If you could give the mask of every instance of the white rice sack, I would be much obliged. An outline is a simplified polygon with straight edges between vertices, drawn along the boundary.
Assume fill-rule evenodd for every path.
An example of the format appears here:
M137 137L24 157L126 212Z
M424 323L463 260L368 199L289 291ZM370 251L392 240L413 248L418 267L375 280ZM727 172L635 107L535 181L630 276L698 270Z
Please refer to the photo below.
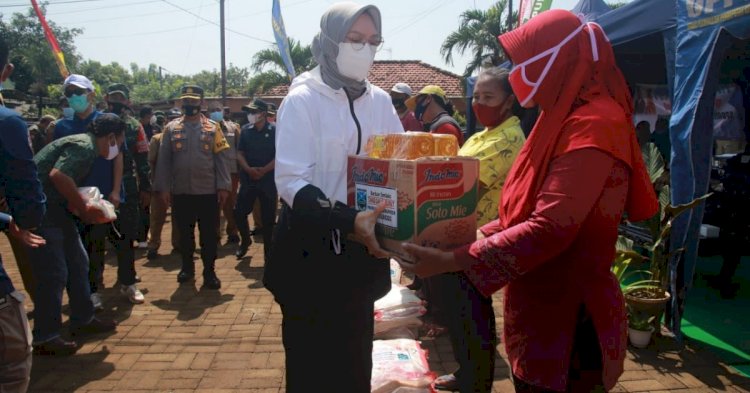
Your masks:
M374 335L374 339L379 340L406 339L413 339L415 340L419 338L419 326L400 326L394 328L383 331L376 331ZM377 325L375 329L378 329Z
M105 199L97 187L79 187L78 192L86 202L86 206L93 206L100 210L103 214L104 219L102 223L114 221L117 217L114 205Z
M411 290L406 287L399 284L392 284L391 289L385 296L375 301L374 307L376 312L394 309L409 308L409 307L424 306L425 302L416 295L415 291Z
M402 388L421 389L419 390L400 390L400 392L430 392L432 384L436 378L436 374L430 370L427 360L427 353L416 340L409 339L397 339L393 340L374 340L373 345L373 367L371 383L371 393L392 393L397 392Z

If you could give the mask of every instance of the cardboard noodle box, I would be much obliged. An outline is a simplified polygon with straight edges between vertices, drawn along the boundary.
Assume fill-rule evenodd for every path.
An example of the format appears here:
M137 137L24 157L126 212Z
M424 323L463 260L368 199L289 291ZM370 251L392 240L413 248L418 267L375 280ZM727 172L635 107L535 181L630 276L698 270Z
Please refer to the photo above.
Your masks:
M476 238L476 206L478 195L478 182L479 160L469 157L425 157L412 160L371 158L363 156L349 156L347 171L347 203L360 211L372 210L382 201L386 202L387 207L377 220L376 233L383 248L394 253L406 261L414 261L403 249L401 244L405 242L447 250L473 242Z

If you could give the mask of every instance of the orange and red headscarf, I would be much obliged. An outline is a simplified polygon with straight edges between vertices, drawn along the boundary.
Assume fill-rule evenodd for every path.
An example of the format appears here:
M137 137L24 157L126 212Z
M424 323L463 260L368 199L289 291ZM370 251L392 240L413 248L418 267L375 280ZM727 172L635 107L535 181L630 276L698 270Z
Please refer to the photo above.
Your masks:
M501 45L516 67L511 72L514 91L518 90L519 101L532 100L541 108L541 114L508 175L503 191L499 211L501 223L506 228L526 220L534 210L536 200L545 178L550 162L559 155L582 148L595 148L605 152L626 164L631 170L629 190L625 208L630 220L637 221L651 217L658 209L658 204L643 161L632 122L633 107L630 92L623 76L616 64L612 48L601 28L594 23L584 24L576 15L564 10L551 10L539 14L521 27L498 37ZM612 113L597 111L580 124L591 124L563 132L565 122L575 109L586 103L598 104L605 100L616 105L599 105ZM625 118L623 121L608 121Z

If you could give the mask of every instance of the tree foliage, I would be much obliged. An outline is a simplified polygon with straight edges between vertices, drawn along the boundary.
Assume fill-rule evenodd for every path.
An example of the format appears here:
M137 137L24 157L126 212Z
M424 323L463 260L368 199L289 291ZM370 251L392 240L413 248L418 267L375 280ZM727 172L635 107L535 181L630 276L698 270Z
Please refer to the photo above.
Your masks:
M627 4L627 2L606 2L604 3L608 6L613 10L621 7Z
M249 89L250 95L267 90L274 87L285 83L289 83L286 67L278 50L275 45L273 47L259 51L253 57L251 68L258 73L249 82ZM289 38L290 55L296 74L300 74L313 68L316 66L316 62L312 54L311 45L301 45L300 41Z
M130 101L136 103L164 101L175 98L184 84L197 84L204 88L206 96L221 96L221 73L216 69L201 71L192 75L179 75L168 72L157 64L142 67L134 62L126 66L115 62L105 64L95 60L82 58L77 52L74 39L84 31L80 29L68 29L57 26L53 21L48 21L64 54L69 72L84 75L92 80L99 99L111 83L122 83L130 87ZM51 97L53 100L61 97L63 81L36 15L31 7L24 12L18 12L5 19L0 13L0 33L12 47L10 60L16 67L8 85L20 92ZM248 68L230 64L226 71L227 96L246 96L267 90L275 86L289 82L284 64L275 46L255 53ZM309 45L303 46L298 40L290 39L290 50L296 73L303 73L316 65ZM42 4L43 13L46 7Z
M62 83L63 79L58 69L50 47L45 38L43 30L33 9L29 8L25 13L14 13L6 24L0 13L0 33L12 47L10 61L16 66L12 78L16 90L45 95L48 85ZM66 64L70 70L76 69L81 58L77 53L74 43L74 38L83 32L77 28L69 29L57 26L54 22L49 21L50 27L54 33L61 49L64 54ZM45 12L45 8L42 4L42 12Z
M469 77L484 64L499 65L506 61L504 53L497 39L498 36L508 31L507 24L507 0L499 0L487 10L471 9L463 12L459 17L459 28L448 35L441 46L440 52L446 63L453 65L453 58L456 53L462 55L468 51L472 54L472 58L465 70L463 77ZM512 20L517 21L517 13L513 13Z

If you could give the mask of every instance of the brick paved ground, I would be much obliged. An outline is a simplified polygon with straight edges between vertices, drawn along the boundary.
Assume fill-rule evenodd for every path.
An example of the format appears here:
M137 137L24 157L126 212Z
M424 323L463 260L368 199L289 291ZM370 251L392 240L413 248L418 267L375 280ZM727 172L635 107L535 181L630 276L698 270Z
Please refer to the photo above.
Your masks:
M97 336L87 340L75 356L64 358L35 357L30 392L236 392L283 392L284 357L280 334L281 311L260 282L262 271L262 245L255 242L245 260L235 261L233 246L220 247L216 270L224 285L219 291L199 291L200 277L196 285L179 286L175 279L180 265L177 257L168 255L151 262L143 258L143 251L138 251L137 270L143 281L139 286L146 295L146 304L133 306L113 288L116 269L112 255L108 255L103 294L105 309L100 315L116 318L120 323L116 333L108 336ZM750 392L750 380L737 374L706 351L688 346L680 350L670 340L662 339L647 349L629 351L625 373L614 390L619 392L666 391L693 392ZM450 345L444 336L434 340L424 340L422 345L429 350L431 368L439 374L454 369ZM493 392L513 392L501 343ZM18 287L23 287L6 237L1 236L0 248L6 268ZM501 300L495 297L499 330L502 325ZM171 248L167 243L160 251L166 255ZM27 300L27 310L33 310L33 305ZM163 238L169 239L168 224Z

